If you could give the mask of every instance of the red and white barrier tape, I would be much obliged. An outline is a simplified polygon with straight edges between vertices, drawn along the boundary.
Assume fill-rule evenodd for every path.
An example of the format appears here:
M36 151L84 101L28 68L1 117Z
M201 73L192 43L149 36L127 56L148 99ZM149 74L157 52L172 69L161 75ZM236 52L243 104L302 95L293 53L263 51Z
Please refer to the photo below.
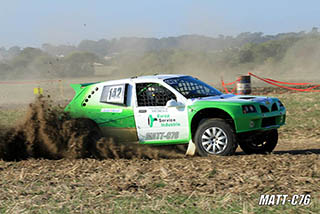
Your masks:
M258 79L267 83L278 87L283 88L290 90L298 91L303 92L320 92L320 90L315 90L315 89L320 87L320 85L317 85L309 87L305 89L296 88L285 86L284 85L294 85L298 86L307 85L312 85L315 83L292 83L279 81L268 78L263 78L258 76L254 74L249 72L248 75L252 76ZM221 79L222 85L226 93L231 93L232 93L235 91L236 87L236 84L234 87L231 92L229 92L229 91L226 86L235 84L240 81L240 78L238 78L238 79L230 83L226 83L222 80ZM282 84L284 84L283 85L279 85Z
M277 84L277 83L289 85L312 85L312 83L291 83L278 81L270 79L258 77L258 76L253 74L249 72L248 74L251 76L252 76L267 83L278 87L287 89L292 90L303 92L320 92L320 90L313 90L316 88L320 87L320 85L311 86L311 87L304 89L295 88L281 85Z
M225 83L221 78L222 85L224 89L226 92L227 93L234 93L234 92L236 89L236 84L231 91L232 92L229 92L226 86L228 85L232 85L235 84L240 81L240 78L238 78L238 79L230 83Z

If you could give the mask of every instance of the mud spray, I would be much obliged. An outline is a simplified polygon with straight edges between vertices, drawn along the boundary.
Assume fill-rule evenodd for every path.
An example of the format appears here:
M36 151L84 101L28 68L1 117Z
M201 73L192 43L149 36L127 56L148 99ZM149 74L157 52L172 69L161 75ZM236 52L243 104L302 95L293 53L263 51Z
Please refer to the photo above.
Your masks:
M29 158L41 158L54 159L69 158L73 159L80 158L98 158L96 159L119 158L131 159L138 158L152 159L167 158L176 158L183 157L183 149L175 147L153 147L142 145L116 142L110 138L105 138L101 137L98 127L91 120L82 118L73 119L67 114L63 112L63 108L59 106L54 106L53 102L43 97L38 97L29 107L25 117L16 127L10 128L0 128L0 159L8 161L14 161L23 160Z

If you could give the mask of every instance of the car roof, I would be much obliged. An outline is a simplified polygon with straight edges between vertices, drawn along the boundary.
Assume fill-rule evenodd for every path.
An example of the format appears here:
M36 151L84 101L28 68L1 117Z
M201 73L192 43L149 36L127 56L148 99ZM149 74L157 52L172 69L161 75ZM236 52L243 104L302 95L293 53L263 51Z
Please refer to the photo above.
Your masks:
M148 81L163 80L171 78L185 77L189 75L173 74L164 74L160 75L155 75L141 76L137 76L129 78L119 79L96 82L99 84L119 84L127 82L135 82L135 83Z
M133 77L130 79L141 79L145 80L150 79L162 79L160 80L171 78L176 78L185 76L187 75L173 74L162 74L160 75L156 74L158 75L154 75L142 76Z
M164 74L160 75L155 75L141 76L137 76L129 78L115 80L103 81L104 82L129 82L136 82L152 80L158 79L156 80L162 80L171 78L175 78L187 76L188 75L172 74Z

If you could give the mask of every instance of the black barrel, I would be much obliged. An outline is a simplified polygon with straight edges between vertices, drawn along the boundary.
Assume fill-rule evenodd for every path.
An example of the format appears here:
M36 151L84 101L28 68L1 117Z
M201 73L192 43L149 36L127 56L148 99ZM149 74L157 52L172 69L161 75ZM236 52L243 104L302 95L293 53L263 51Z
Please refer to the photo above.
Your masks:
M240 80L237 84L237 93L240 94L250 94L251 92L251 76L245 75L247 76L240 76Z

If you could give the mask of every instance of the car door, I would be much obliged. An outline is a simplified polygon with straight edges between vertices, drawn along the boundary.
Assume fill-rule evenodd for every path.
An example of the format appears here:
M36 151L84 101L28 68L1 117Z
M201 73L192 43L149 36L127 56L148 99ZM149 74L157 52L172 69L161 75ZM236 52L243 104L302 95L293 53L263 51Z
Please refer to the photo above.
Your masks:
M118 142L137 142L137 134L135 124L133 108L131 101L132 93L132 85L124 82L122 83L104 85L101 92L100 98L96 107L98 111L95 120L99 126L104 136L114 138Z
M135 87L136 91L136 105L134 110L135 120L139 141L143 143L160 144L181 143L188 142L189 132L188 124L187 107L184 105L167 107L166 105L169 100L177 100L176 95L171 91L159 83L146 82L148 83L136 83Z

